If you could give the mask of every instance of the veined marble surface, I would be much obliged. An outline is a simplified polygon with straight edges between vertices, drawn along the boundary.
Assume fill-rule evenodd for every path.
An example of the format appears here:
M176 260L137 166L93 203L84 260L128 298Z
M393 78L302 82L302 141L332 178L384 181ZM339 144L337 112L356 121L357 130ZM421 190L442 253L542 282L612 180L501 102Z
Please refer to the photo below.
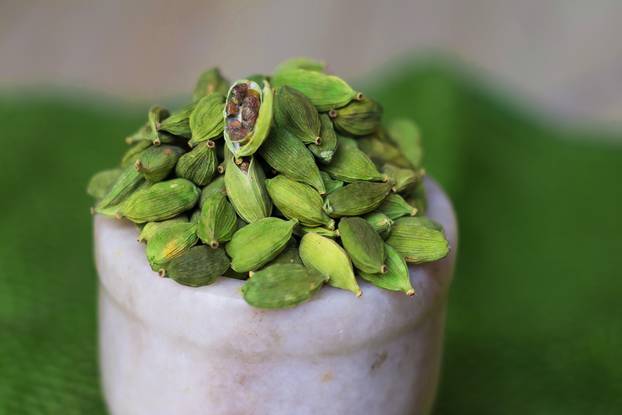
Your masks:
M417 294L413 297L382 290L360 280L363 296L358 298L349 292L325 286L309 302L288 310L257 310L246 304L239 291L243 281L224 278L209 286L197 288L182 286L151 271L144 254L144 245L136 242L137 230L132 224L99 216L95 217L95 252L100 281L99 307L100 361L105 398L113 415L158 415L185 414L233 415L242 414L267 415L346 414L387 415L424 414L430 411L438 382L447 295L452 276L457 244L457 227L452 207L446 196L433 181L428 180L429 216L443 225L452 248L450 255L442 261L411 268L411 279Z

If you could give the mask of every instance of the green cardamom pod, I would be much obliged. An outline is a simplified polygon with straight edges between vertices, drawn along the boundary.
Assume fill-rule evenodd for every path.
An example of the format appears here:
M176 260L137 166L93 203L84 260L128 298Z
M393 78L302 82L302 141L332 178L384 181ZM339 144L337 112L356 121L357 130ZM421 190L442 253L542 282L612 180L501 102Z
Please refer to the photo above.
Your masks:
M179 223L188 223L188 218L182 215L168 220L157 222L149 222L144 225L141 230L138 236L137 240L140 242L144 241L148 241L153 238L153 236L161 230L171 225Z
M275 170L293 180L308 184L316 189L320 194L324 194L326 190L313 156L303 143L286 130L282 129L273 129L268 139L259 150L260 155Z
M274 119L277 127L288 130L291 134L307 144L320 144L320 120L318 112L309 99L300 92L288 86L283 86L276 90L274 98Z
M296 224L296 221L285 221L281 219L273 217L267 217L250 224L238 230L233 236L231 240L226 246L227 253L232 259L231 267L237 272L244 272L253 271L259 269L281 253L286 246L292 235L293 229Z
M445 257L449 251L449 245L440 226L427 218L415 217L403 217L395 221L390 234L386 242L398 252L407 262L418 263L431 262Z
M184 253L197 243L196 226L190 223L176 223L159 229L147 242L146 253L148 261L152 269L159 272L163 277L167 265L170 261Z
M202 190L199 203L199 207L203 208L202 207L207 199L215 193L219 193L226 194L225 183L224 176L218 176L207 185Z
M402 196L398 194L392 193L386 198L378 208L378 211L381 212L387 216L392 220L395 220L401 217L406 216L415 216L417 213L417 209L406 202Z
M391 191L392 183L362 182L355 182L338 189L326 196L325 200L324 209L331 217L354 216L359 216L372 211L377 208Z
M135 168L150 182L158 182L166 178L173 169L181 155L186 151L176 146L164 145L150 147L142 152L135 163Z
M107 170L101 171L91 177L87 186L87 193L91 196L96 199L102 199L108 193L119 177L122 173L122 169L111 169Z
M160 140L158 133L160 129L161 122L170 116L170 112L165 108L156 105L151 107L148 112L148 133L150 136L150 140L155 144L159 144Z
M203 72L200 76L195 86L193 94L193 101L197 101L206 96L214 94L225 96L229 88L229 81L224 78L218 68L214 67Z
M164 131L177 136L181 136L187 138L191 138L192 134L190 126L190 117L197 103L191 103L170 114L170 116L161 122L159 130Z
M377 274L361 272L360 276L377 287L393 291L401 291L405 293L409 296L415 295L415 291L410 280L409 270L407 264L400 254L388 244L384 244L386 259L387 272L383 274Z
M298 251L298 247L293 237L288 243L285 249L266 266L270 266L276 264L303 264Z
M108 192L99 202L96 206L96 212L104 214L103 209L118 205L122 202L140 186L144 181L144 177L137 171L133 165L125 168L123 170Z
M355 267L364 272L371 273L385 273L387 269L385 263L384 243L382 239L374 229L365 219L357 217L341 219L339 223L339 232L342 244L344 248L349 255Z
M151 143L152 140L153 132L149 123L148 122L143 125L137 130L133 133L125 138L125 142L128 144L135 144L143 142L146 142L148 147Z
M328 238L335 239L339 236L338 230L325 228L326 227L320 227L300 226L296 231L298 235L303 235L312 232Z
M344 186L344 182L340 180L334 179L327 173L323 171L319 171L324 184L326 191L326 193L330 193Z
M283 215L289 219L297 219L301 224L309 226L319 226L323 225L329 228L334 228L335 222L322 210L323 202L322 198L318 192L307 184L297 182L282 175L278 175L272 179L266 180L266 187L269 195L276 206Z
M414 169L418 169L422 167L423 152L421 142L421 134L417 125L412 121L408 119L398 119L393 121L387 126L388 133L392 141L398 146L400 150L409 161Z
M167 276L180 284L195 287L208 285L214 282L218 277L223 275L229 269L230 261L223 249L211 249L204 245L199 245L191 248L181 255L171 260L166 269Z
M224 95L212 94L202 98L197 102L195 107L190 116L189 123L192 133L192 137L188 143L191 147L198 145L198 143L218 138L223 134L224 124L222 116L222 110L224 106Z
M322 236L316 233L311 232L304 235L300 242L299 251L300 257L307 268L317 271L320 274L329 278L328 283L334 287L348 290L360 296L362 293L355 277L349 256L339 244L331 239Z
M362 99L362 95L353 90L345 81L338 77L313 70L303 69L289 69L280 71L273 76L274 87L280 87L286 85L291 87L303 93L313 104L318 110L323 112L335 108L339 108L346 105L355 98Z
M302 69L320 72L324 72L326 66L325 62L320 61L305 57L297 57L288 59L280 63L276 68L274 72L277 73L288 70L297 69Z
M343 181L350 182L365 180L366 181L383 181L387 179L386 175L380 173L372 161L364 152L359 149L354 140L342 136L338 136L338 148L330 164L323 166L323 170L329 173L332 177Z
M387 163L390 163L401 168L412 168L410 162L405 158L397 147L390 143L380 140L377 135L371 135L373 136L361 137L356 141L360 150L362 150L377 166L381 166Z
M174 217L181 213L191 209L196 203L200 195L199 189L191 182L185 179L179 178L156 183L148 187L139 190L129 196L123 203L119 213L123 216L136 223L167 220Z
M129 148L125 153L122 158L121 165L124 168L130 166L134 166L140 155L143 151L152 146L152 143L149 141L138 141Z
M376 232L382 236L386 235L390 232L393 222L393 220L385 214L379 211L375 211L364 216L365 219L372 227Z
M344 107L334 110L329 111L329 115L333 120L335 128L343 132L357 136L363 136L371 134L379 128L383 109L377 102L365 97L362 100L351 102Z
M405 169L397 167L391 164L385 164L383 167L383 172L392 180L394 184L393 189L394 192L399 192L407 188L417 182L421 181L425 174L425 170L421 169L416 171L411 169Z
M227 95L226 104L224 108L224 121L225 125L224 134L226 144L233 155L237 158L249 156L255 153L260 147L267 137L272 123L273 109L273 94L269 83L264 80L262 89L257 82L246 80L234 82Z
M189 152L180 157L175 169L177 176L190 180L199 186L206 186L217 172L218 162L214 141L208 140L198 144Z
M219 192L215 192L204 201L201 211L197 232L200 239L206 244L213 248L217 248L222 242L229 241L237 230L237 216L234 209L223 193Z
M337 136L334 130L332 121L327 114L320 114L320 144L309 144L308 148L321 163L326 164L330 163L337 149Z
M240 165L236 165L229 153L225 155L227 165L224 176L226 191L230 201L238 214L241 218L250 223L256 222L260 219L270 216L272 209L272 204L265 187L265 174L258 161L254 158L243 159Z
M242 293L247 303L257 308L278 309L295 306L309 300L314 293L320 288L325 281L325 277L298 264L274 264L253 274L242 287Z
M417 209L417 213L421 216L426 214L427 206L427 195L425 187L425 183L422 181L416 185L415 188L410 191L406 199L409 204L413 206Z

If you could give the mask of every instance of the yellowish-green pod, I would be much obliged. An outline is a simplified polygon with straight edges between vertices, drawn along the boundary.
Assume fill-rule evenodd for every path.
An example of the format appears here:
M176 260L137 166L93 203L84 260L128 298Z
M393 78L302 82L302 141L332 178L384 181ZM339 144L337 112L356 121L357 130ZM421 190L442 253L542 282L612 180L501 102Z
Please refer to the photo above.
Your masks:
M276 90L274 98L274 119L276 127L284 129L288 131L294 136L307 144L320 144L320 120L318 112L309 99L300 92L288 86L282 86Z
M334 179L327 173L323 171L319 171L324 184L326 191L326 193L330 193L344 186L344 182L340 180Z
M159 229L147 242L146 253L148 261L152 269L163 274L167 264L173 259L181 255L197 243L196 226L190 223L176 223Z
M329 278L328 283L332 286L351 291L359 297L362 293L355 277L349 256L339 244L331 239L322 236L316 233L311 232L304 235L300 242L299 251L300 256L305 266L318 272L322 275Z
M111 169L107 170L101 171L91 177L87 186L87 193L91 196L96 199L102 199L108 193L119 177L122 173L122 169Z
M184 215L167 220L158 222L149 222L145 224L141 230L137 239L139 242L146 241L150 240L154 235L162 229L174 224L181 223L188 223L188 218Z
M140 186L144 181L144 177L137 171L133 165L124 168L120 175L107 193L99 202L96 206L96 212L104 214L103 209L118 205L122 202Z
M337 136L334 130L332 121L327 114L320 114L320 144L308 144L309 149L320 163L326 164L330 163L337 149Z
M237 217L235 211L223 193L219 192L215 192L205 200L202 206L197 231L199 238L206 244L213 248L217 248L222 242L229 241L237 230Z
M196 287L208 285L214 282L218 277L223 275L229 268L230 262L223 249L211 249L204 245L200 245L191 248L181 255L171 260L166 269L166 275L178 283L186 286Z
M309 300L314 293L320 288L325 281L325 277L318 273L308 269L304 266L299 264L274 264L253 274L242 287L242 293L247 303L257 308L274 309L280 309L295 306Z
M363 136L371 134L379 127L383 110L381 106L376 102L368 98L364 98L358 101L353 101L344 107L330 111L329 114L333 120L335 128L343 132L357 136Z
M370 273L360 272L360 276L367 281L380 288L395 291L401 291L405 293L409 296L415 295L415 291L411 284L409 272L407 264L400 254L388 244L384 244L386 259L387 272L383 274L375 273Z
M231 240L225 247L228 255L232 258L231 266L234 271L239 272L244 272L253 271L259 269L280 254L286 246L291 237L296 221L285 221L281 219L273 217L267 217L250 224L238 230L233 236Z
M191 147L196 145L201 142L217 139L223 134L224 123L222 117L222 110L224 106L224 95L212 94L203 97L197 102L195 107L190 116L189 123L192 133L192 137L188 143Z
M378 134L360 138L356 140L358 146L377 166L381 166L387 163L390 163L401 168L412 168L411 164L403 155L397 147L390 143L379 139L380 134Z
M279 87L287 85L303 93L313 104L318 110L323 112L335 108L339 108L346 105L355 98L362 98L362 95L353 90L344 80L336 76L313 70L303 69L286 69L276 73L272 79L275 87Z
M378 170L373 162L364 152L359 149L354 140L342 136L338 136L338 148L331 162L323 167L323 170L329 173L332 177L346 182L365 181L384 181L387 177Z
M273 202L282 214L289 219L297 219L301 224L309 226L319 226L323 225L329 228L334 228L334 221L322 210L323 202L322 198L318 192L307 184L297 182L282 175L278 175L272 179L266 180L266 184L267 190Z
M206 96L214 94L225 96L229 88L229 81L223 77L218 67L214 67L205 71L200 75L193 92L193 101L197 101Z
M143 151L138 157L135 163L135 168L150 182L158 182L166 178L173 169L181 156L186 151L180 147L169 145L162 145L158 146L152 146Z
M229 90L222 115L225 124L224 135L226 144L233 155L237 158L250 156L258 150L268 135L271 127L273 114L273 93L268 81L264 81L262 88L255 81L241 80L234 83Z
M384 244L382 239L374 229L365 219L358 217L342 218L339 223L339 232L342 244L357 269L364 272L371 273L386 273Z
M283 71L295 69L302 69L320 72L324 72L326 66L325 62L305 57L294 57L286 60L280 63L275 69L274 73L278 73Z
M247 222L252 223L266 217L270 216L272 209L272 203L267 193L265 186L265 175L261 167L256 160L252 157L238 165L232 160L230 153L225 153L227 167L224 176L227 195L233 206L240 217Z
M426 218L416 217L403 217L395 221L390 234L386 242L398 252L407 262L418 263L429 262L444 258L449 252L449 244L440 225Z
M186 138L190 138L192 134L190 126L190 117L197 103L191 103L170 114L170 116L165 119L160 123L159 128L160 131L164 131L177 136L181 136Z
M412 120L406 119L399 119L391 121L387 127L388 134L393 142L398 146L400 150L409 161L414 169L418 169L422 167L423 152L421 142L421 134L419 128Z
M175 168L176 173L178 177L185 178L200 186L206 186L217 172L218 162L214 141L209 140L198 144L189 152L180 157Z
M313 187L322 195L326 192L319 170L312 154L302 142L286 130L282 129L274 129L264 144L259 151L264 160L275 170L293 180L308 184Z
M120 209L119 213L123 216L136 223L140 223L156 221L160 221L172 218L194 207L200 195L199 189L191 182L185 179L179 178L156 183L141 189L130 195L123 203Z
M338 189L326 196L324 205L324 209L331 217L354 216L359 216L375 210L387 196L391 190L391 183L361 182L355 182Z
M402 196L398 194L392 193L386 197L386 198L378 208L378 212L381 212L393 220L397 219L404 216L415 216L417 213L417 209L413 206L407 203Z

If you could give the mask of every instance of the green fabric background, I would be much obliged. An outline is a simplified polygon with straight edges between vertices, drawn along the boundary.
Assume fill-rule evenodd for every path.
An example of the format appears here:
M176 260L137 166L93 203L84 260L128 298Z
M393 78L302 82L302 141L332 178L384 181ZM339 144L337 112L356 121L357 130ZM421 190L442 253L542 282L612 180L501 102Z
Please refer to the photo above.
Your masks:
M408 63L378 77L366 91L383 103L388 116L410 116L418 121L423 129L428 171L444 185L455 203L460 223L460 247L455 282L451 292L443 376L435 414L619 414L622 403L622 134L571 130L530 112L447 63L430 61ZM113 102L58 95L35 96L31 91L23 96L16 93L0 95L0 209L0 414L104 414L96 363L96 278L91 250L90 202L83 190L91 173L115 164L124 148L122 138L140 124L145 109Z

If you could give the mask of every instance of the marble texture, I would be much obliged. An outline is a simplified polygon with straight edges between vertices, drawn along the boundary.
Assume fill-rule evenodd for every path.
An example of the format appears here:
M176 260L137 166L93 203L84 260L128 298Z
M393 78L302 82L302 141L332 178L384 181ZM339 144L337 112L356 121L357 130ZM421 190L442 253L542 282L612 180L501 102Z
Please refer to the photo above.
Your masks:
M105 399L113 415L207 414L211 415L350 414L383 415L427 414L430 410L438 381L447 293L452 278L457 242L456 222L450 201L431 179L428 183L430 216L444 226L452 248L450 255L442 261L411 269L411 278L417 293L413 298L382 290L361 281L363 296L358 298L346 291L325 287L309 302L292 309L272 311L254 309L245 303L239 292L242 281L222 278L211 286L192 288L179 285L151 271L144 256L144 245L136 242L137 231L131 224L95 216L95 252L100 281L99 302L100 362Z

